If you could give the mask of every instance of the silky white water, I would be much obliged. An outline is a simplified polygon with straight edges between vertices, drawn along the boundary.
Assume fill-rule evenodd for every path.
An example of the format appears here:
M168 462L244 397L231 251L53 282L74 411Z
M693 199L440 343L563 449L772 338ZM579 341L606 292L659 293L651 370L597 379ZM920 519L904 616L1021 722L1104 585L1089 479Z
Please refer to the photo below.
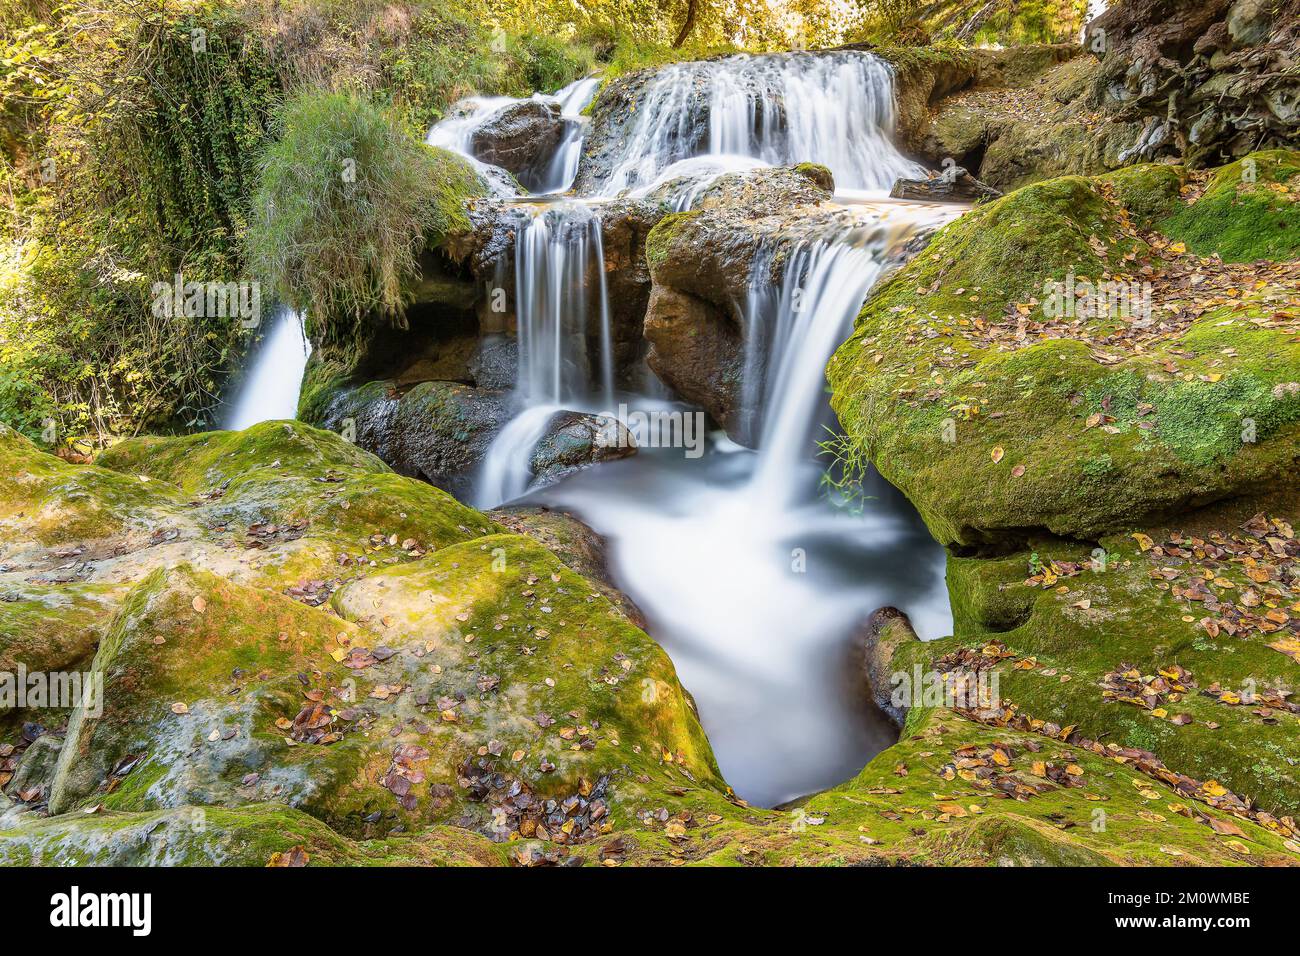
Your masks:
M222 426L231 430L239 430L267 420L296 418L302 380L311 346L304 333L302 318L297 312L283 310L275 315L264 338L251 352L251 362L238 386L235 397L229 404Z
M515 500L561 508L578 515L606 539L614 579L646 613L652 635L666 648L695 699L721 768L740 796L768 806L844 781L893 739L894 731L869 703L860 671L860 626L872 609L889 604L906 610L924 638L948 633L951 625L943 574L944 556L901 496L873 474L861 515L838 510L819 491L818 436L829 416L823 375L829 355L848 334L861 303L902 238L954 216L953 208L870 201L896 179L923 171L893 148L893 79L888 66L867 53L734 57L664 68L651 80L614 164L593 189L598 197L654 195L674 209L688 209L719 175L780 163L819 161L831 168L846 205L823 231L769 239L755 260L750 293L736 315L746 340L745 396L757 450L744 449L717 432L702 457L688 457L684 448L643 446L635 456L581 471L556 484L532 489L528 460L554 414L561 408L609 414L623 401L634 410L703 414L657 396L614 394L598 201L521 206L513 251L519 350L517 399L522 410L495 439L476 478L474 504L484 508ZM780 255L785 265L774 283L769 265Z
M758 280L742 319L755 348L746 374L759 384L753 391L759 448L752 452L716 435L704 457L692 460L683 448L643 448L631 459L601 465L524 496L522 501L570 510L606 538L615 580L646 613L653 636L664 646L695 699L723 773L738 793L755 804L773 805L845 780L892 740L893 730L867 702L860 672L858 628L871 610L889 603L910 613L919 633L930 639L948 633L951 625L943 576L944 556L901 496L876 476L869 477L871 495L858 515L838 510L819 493L816 428L827 414L824 369L831 352L847 335L861 302L885 264L887 252L907 235L954 215L953 208L881 202L846 209L854 221L814 240L791 240L780 281L762 296ZM507 428L516 455L528 454L537 438L519 437L544 425L554 406L540 420L524 415ZM486 508L501 491L516 492L525 476L516 469L509 489L495 471L484 473L478 505ZM621 396L635 410L662 408L660 400ZM770 258L758 256L754 274L765 275ZM568 406L600 411L591 399Z
M636 119L595 193L610 197L655 181L670 165L695 156L746 157L771 165L816 161L830 168L838 188L888 190L897 178L922 176L924 168L900 154L892 142L895 111L892 70L888 63L866 52L847 51L828 53L748 55L670 65L656 72L636 107Z

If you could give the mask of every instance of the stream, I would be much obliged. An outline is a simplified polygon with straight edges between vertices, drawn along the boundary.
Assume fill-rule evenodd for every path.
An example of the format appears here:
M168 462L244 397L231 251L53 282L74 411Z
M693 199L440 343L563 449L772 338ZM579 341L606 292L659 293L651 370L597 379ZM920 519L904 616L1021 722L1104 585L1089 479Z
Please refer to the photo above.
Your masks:
M951 633L943 554L903 496L872 472L860 508L845 509L822 491L817 442L835 422L826 398L825 364L847 335L863 300L907 238L959 216L963 207L889 201L885 193L896 178L925 172L893 147L893 86L889 65L865 52L730 57L663 67L649 83L630 128L603 174L573 196L586 121L581 115L599 86L589 77L541 100L558 103L567 126L555 153L527 192L470 153L474 129L519 99L476 97L430 131L427 142L458 152L483 171L495 194L518 202L513 255L519 352L514 416L496 436L474 481L472 504L485 509L509 503L545 506L575 514L605 539L614 582L638 604L693 697L723 773L739 795L755 805L773 806L844 781L896 738L896 732L869 701L861 671L861 626L872 611L887 604L903 609L926 640ZM824 233L765 239L737 317L745 334L745 405L759 446L753 451L703 427L704 413L674 399L656 379L635 392L616 391L601 240L601 203L618 196L643 196L670 183L668 205L683 211L721 174L800 162L819 162L832 169L840 213ZM528 460L552 415L561 408L621 418L638 438L638 453L535 487ZM292 322L281 316L262 350L289 349L276 336ZM647 433L643 416L673 425L672 435ZM779 251L785 264L776 284L767 268ZM244 395L260 380L252 368ZM232 414L234 428L252 423Z

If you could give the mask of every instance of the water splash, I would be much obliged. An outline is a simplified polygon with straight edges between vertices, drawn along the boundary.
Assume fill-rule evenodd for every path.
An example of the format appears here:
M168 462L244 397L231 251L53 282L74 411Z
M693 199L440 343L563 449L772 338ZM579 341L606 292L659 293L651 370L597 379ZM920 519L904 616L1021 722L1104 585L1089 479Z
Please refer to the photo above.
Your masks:
M231 430L241 430L263 421L295 418L302 380L311 346L305 335L301 314L285 309L275 316L262 342L255 348L234 400L229 405L222 427Z
M921 176L923 168L901 155L892 143L895 115L892 69L886 61L865 52L843 52L742 56L664 66L648 83L636 113L637 119L596 193L610 197L655 181L671 164L696 156L745 156L773 165L810 161L829 166L837 185L850 189L888 189L897 178Z
M494 439L487 452L474 485L472 505L482 509L490 509L520 497L526 492L534 477L530 465L533 451L546 432L546 428L552 417L563 408L557 404L540 404L527 408L508 423Z

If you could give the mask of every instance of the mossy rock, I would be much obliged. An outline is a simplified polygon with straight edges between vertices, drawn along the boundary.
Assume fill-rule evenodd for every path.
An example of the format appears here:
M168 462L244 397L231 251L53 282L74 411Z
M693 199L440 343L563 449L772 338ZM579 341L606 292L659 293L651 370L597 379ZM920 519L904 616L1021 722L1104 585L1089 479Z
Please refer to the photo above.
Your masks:
M143 438L126 440L105 451L98 460L105 467L175 485L192 500L193 514L207 529L218 529L217 536L270 526L302 528L305 540L293 543L286 549L300 554L284 556L278 569L274 560L265 560L267 578L281 579L332 576L327 566L339 552L357 555L375 551L377 534L395 558L414 548L420 554L498 530L487 518L427 483L399 476L379 459L334 433L292 421L270 421L239 432L209 432L175 438Z
M0 425L0 534L6 542L0 546L0 561L28 549L84 542L146 541L156 530L186 525L176 490L104 469L73 464L39 450L34 443L6 426Z
M1211 177L1203 193L1189 204L1178 209L1157 224L1161 231L1202 255L1219 254L1225 261L1290 260L1300 258L1300 151L1268 150L1254 153L1220 169Z
M854 335L835 353L828 370L834 407L853 445L913 501L936 539L947 545L1014 544L1035 528L1086 540L1135 521L1152 520L1231 496L1262 491L1288 480L1300 458L1300 404L1290 383L1300 381L1300 341L1283 327L1270 327L1274 307L1268 293L1249 290L1235 304L1212 307L1185 326L1136 350L1097 357L1094 343L1115 329L1114 319L1093 318L1058 337L996 346L980 330L1011 327L1039 306L1050 282L1075 277L1123 276L1151 253L1106 183L1069 176L1026 187L963 216L940 231L928 248L880 288L863 307Z
M675 780L694 787L726 791L703 731L667 655L592 583L575 573L532 538L500 534L446 549L425 559L368 576L337 593L333 604L341 615L381 634L388 645L405 652L400 673L413 682L413 669L438 672L430 692L456 702L430 733L438 741L427 777L432 782L456 777L456 761L474 757L478 749L496 740L500 754L488 753L492 765L539 795L555 796L580 790L582 781L611 777L610 799L616 824L619 808L642 793L652 780Z
M1259 705L1229 706L1198 692L1216 683L1228 691L1291 689L1300 681L1300 666L1270 645L1290 632L1262 633L1251 628L1236 636L1210 635L1199 621L1207 612L1174 597L1169 584L1151 574L1166 567L1186 568L1182 561L1153 559L1141 550L1141 535L1162 543L1176 530L1186 537L1232 534L1262 506L1248 499L1206 509L1166 525L1133 529L1134 534L1106 537L1096 546L1045 537L1033 540L1027 550L1000 558L950 558L948 578L954 610L954 637L928 644L915 642L894 651L895 670L930 666L935 659L958 649L1000 640L1014 656L998 666L1000 696L1030 717L1076 727L1086 737L1152 751L1172 769L1201 780L1215 780L1276 816L1300 814L1300 775L1293 758L1300 745L1300 717ZM1195 687L1178 699L1161 705L1162 713L1103 698L1102 678L1128 664L1147 676L1176 664L1191 672ZM1082 572L1044 585L1027 582L1033 566L1050 566L1051 561L1084 563ZM1234 583L1226 590L1216 581L1212 588L1224 594L1253 586L1240 565L1216 569L1216 578ZM1299 503L1293 498L1269 514L1297 516ZM1188 714L1190 723L1175 723L1172 716ZM1031 657L1033 667L1016 666Z
M500 864L501 856L484 838L453 828L437 828L415 838L358 842L348 840L308 814L278 804L266 803L235 808L213 807L185 807L147 812L99 811L93 814L70 814L47 819L26 819L17 827L0 831L0 866L267 866L287 858L300 859L307 866L453 865L464 866Z
M1154 228L1156 223L1169 215L1179 204L1181 191L1188 179L1183 167L1163 164L1143 164L1125 168L1099 177L1099 182L1110 185L1118 201L1142 228Z
M93 668L103 679L103 699L74 710L50 797L51 812L62 813L103 790L112 789L105 801L114 808L141 810L201 803L232 805L274 798L297 804L331 783L324 747L293 748L275 722L283 716L292 719L302 708L304 686L298 675L321 675L331 661L326 649L361 637L355 627L317 610L265 590L238 586L216 576L183 566L153 572L130 592L96 655ZM121 776L121 764L138 757L138 766ZM244 783L247 774L262 771L265 781Z

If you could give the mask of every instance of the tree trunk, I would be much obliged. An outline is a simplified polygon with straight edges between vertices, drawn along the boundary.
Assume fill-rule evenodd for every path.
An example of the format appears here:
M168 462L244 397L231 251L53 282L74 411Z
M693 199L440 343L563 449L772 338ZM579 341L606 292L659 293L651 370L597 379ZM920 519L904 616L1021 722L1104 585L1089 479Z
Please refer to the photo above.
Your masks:
M685 19L679 32L673 44L673 48L679 48L683 45L694 26L696 17L698 0L687 0L687 7Z

